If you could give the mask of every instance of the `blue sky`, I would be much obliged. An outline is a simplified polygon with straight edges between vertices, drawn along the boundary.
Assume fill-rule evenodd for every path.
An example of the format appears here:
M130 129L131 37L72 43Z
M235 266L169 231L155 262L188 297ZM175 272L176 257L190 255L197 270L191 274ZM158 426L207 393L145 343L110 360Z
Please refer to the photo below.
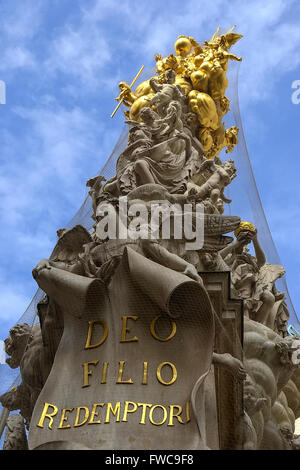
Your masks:
M248 148L257 185L271 231L282 262L286 268L289 289L296 310L300 310L299 269L300 258L298 249L300 236L299 181L300 166L298 153L300 105L292 104L292 82L300 79L300 2L296 0L254 0L250 2L239 0L187 1L100 0L0 0L0 36L1 46L0 77L6 84L6 105L0 105L0 216L1 220L0 311L0 339L4 339L8 332L28 306L37 288L31 274L32 269L40 259L49 255L56 241L56 230L69 223L86 196L85 181L99 172L114 146L122 129L124 119L121 111L111 120L110 115L115 106L118 81L123 80L130 82L143 64L148 71L155 66L154 56L156 52L167 55L173 52L173 45L179 33L193 36L200 42L208 39L219 25L225 30L235 24L244 38L234 47L234 52L243 57L239 77L240 108Z

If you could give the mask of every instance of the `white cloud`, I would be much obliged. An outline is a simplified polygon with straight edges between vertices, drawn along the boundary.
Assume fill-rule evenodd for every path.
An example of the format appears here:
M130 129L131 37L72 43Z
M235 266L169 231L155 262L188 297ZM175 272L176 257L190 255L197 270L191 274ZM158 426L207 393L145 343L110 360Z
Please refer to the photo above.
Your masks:
M36 60L32 51L30 43L40 29L43 13L41 0L22 0L22 4L17 8L11 3L2 4L0 8L1 21L0 38L2 46L2 50L0 68L2 70L8 71L36 65Z
M22 0L22 8L16 8L16 2L12 0L9 12L3 16L3 25L0 37L3 47L0 68L14 72L27 67L32 73L33 82L38 85L34 103L32 97L13 110L17 125L14 131L1 129L2 154L5 158L0 175L0 190L1 226L5 227L3 248L8 239L13 241L10 253L16 266L28 269L28 277L36 256L47 256L54 243L55 231L63 220L68 221L82 202L85 182L101 165L121 129L108 122L105 105L99 110L107 97L107 89L113 89L121 79L133 77L142 62L149 68L155 65L154 52L169 54L173 52L173 44L179 34L193 35L199 42L208 39L219 24L224 30L237 23L237 32L245 36L233 50L243 57L240 72L240 92L242 113L250 103L255 104L272 96L276 82L288 72L299 69L300 31L293 9L299 4L294 0L254 0L250 3L237 0L194 1L143 2L135 0L96 0L92 2L80 1L58 21L54 21L55 28L49 27L43 5L51 6L51 2ZM11 305L11 316L14 302L21 315L29 299L11 285L2 293ZM275 229L275 239L285 241L286 227L293 227L293 220L289 218L282 232L276 232L281 223L271 216L271 222ZM254 135L265 130L258 122L257 113L252 117ZM65 105L66 94L74 100L75 105ZM296 246L298 230L294 230L292 244ZM90 93L97 93L97 101L90 102ZM76 100L86 96L86 106ZM55 7L59 13L60 2L56 1ZM48 27L43 32L40 27L44 24ZM3 309L9 309L4 299Z
M95 88L106 80L102 75L105 65L110 62L111 58L110 46L103 32L92 24L82 22L79 27L68 25L49 45L50 54L44 64L48 73L59 72L73 76L81 81L81 85L79 91L83 92L88 91L87 88Z
M18 46L14 47L8 47L5 49L1 60L0 67L1 70L8 70L21 68L28 67L32 67L36 65L35 59L31 51L23 47Z
M1 24L1 30L11 41L28 40L35 36L41 25L43 10L43 2L40 0L22 0L22 4L19 4L18 7L11 2L1 4L0 11L2 19Z
M48 97L43 107L31 108L19 107L15 109L15 114L24 121L25 129L29 129L16 138L7 131L1 133L2 149L6 157L1 166L0 181L0 223L3 228L0 237L0 242L2 249L2 266L16 278L22 273L26 276L29 283L33 283L31 272L33 267L41 258L49 256L56 242L56 230L66 225L74 215L84 199L86 192L85 181L93 175L91 168L99 168L101 155L108 143L105 138L100 140L101 126L79 108L66 109L60 106ZM20 306L20 297L10 298L9 294L3 294L2 302L7 298L13 304ZM103 146L99 151L99 144L103 139Z
M34 187L43 186L47 180L53 178L57 185L63 182L67 194L69 186L78 182L81 170L80 164L83 158L86 159L93 149L101 131L101 127L93 120L92 116L84 112L81 108L75 107L67 109L54 102L54 104L46 105L39 107L32 108L18 107L14 108L14 112L26 122L30 124L32 136L34 134L34 142L28 141L29 149L31 152L27 157L28 163L27 170L30 177L30 182ZM38 150L40 154L36 153Z
M109 41L112 52L119 48L144 58L145 62L154 64L154 53L159 52L165 55L173 52L173 45L178 35L183 34L192 35L201 42L209 38L219 24L223 31L237 23L237 31L245 36L234 48L244 59L241 68L240 95L244 105L252 100L259 101L269 97L277 80L289 70L296 70L299 65L300 32L296 16L293 20L293 9L297 8L297 2L284 0L255 0L250 3L237 0L226 1L222 0L197 2L189 0L183 3L175 2L167 2L161 7L157 1L148 3L126 0L122 2L96 0L91 8L85 10L83 17L83 23L95 26L103 27L105 22L112 21L112 26L117 30L119 26L121 31L120 38L112 39L106 23L106 37ZM112 17L114 11L117 12L115 22Z
M1 283L0 292L0 319L1 323L4 323L10 327L14 325L22 315L26 309L30 302L30 296L26 295L21 291L19 286L15 284L8 283L7 279L5 284ZM4 280L2 277L2 281Z

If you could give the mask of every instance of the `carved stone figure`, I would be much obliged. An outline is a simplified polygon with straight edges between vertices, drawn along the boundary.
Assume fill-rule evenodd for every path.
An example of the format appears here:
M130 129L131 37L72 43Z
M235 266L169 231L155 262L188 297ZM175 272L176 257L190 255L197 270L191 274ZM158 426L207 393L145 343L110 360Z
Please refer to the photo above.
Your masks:
M231 152L237 143L237 137L238 129L234 126L225 130L222 119L229 109L229 101L225 94L228 83L226 75L229 60L241 60L241 58L228 51L242 36L233 32L233 27L223 35L219 34L218 28L210 40L201 45L192 37L181 35L174 44L176 55L172 54L165 58L157 53L155 57L158 75L140 84L134 93L129 85L121 81L119 85L121 92L117 100L123 99L124 104L130 107L130 111L126 111L125 115L131 119L138 121L143 108L153 106L160 116L164 116L167 104L172 100L179 100L183 105L185 96L188 96L189 104L187 112L191 111L198 117L197 135L207 154L207 158L215 158L223 148L227 146L226 152Z
M3 447L3 450L28 450L28 446L24 423L24 418L19 414L11 414L7 420L6 426L6 430Z
M228 203L232 201L225 197L224 192L225 187L229 185L236 175L236 169L233 160L229 160L222 164L217 164L212 161L208 160L203 162L199 170L202 171L206 168L209 168L212 174L208 179L197 191L197 196L198 200L202 200L209 197L214 205L216 204L219 199Z
M296 343L294 337L288 337L282 338L269 328L255 321L245 319L245 325L244 348L245 360L244 362L247 373L252 377L256 385L261 391L266 404L263 412L264 422L260 429L260 438L257 444L257 448L268 449L286 449L286 443L283 438L280 428L287 426L291 431L293 427L291 416L288 415L286 398L280 394L300 365L296 360L300 346L300 342Z
M275 316L272 314L275 301L282 298L282 294L277 292L275 285L276 280L284 275L285 271L283 267L266 263L266 259L257 237L257 231L253 225L246 222L242 222L239 229L235 230L236 240L232 245L225 248L221 253L221 255L232 271L232 282L234 287L240 298L244 299L245 314L259 322L270 326L274 329ZM255 257L248 253L247 245L252 242L255 252Z
M165 116L168 105L173 101L177 101L181 104L183 104L185 100L185 96L180 86L175 84L176 73L172 69L165 71L165 81L167 82L162 84L154 77L149 80L150 87L154 90L155 94L150 101L150 105L155 107L157 111L160 116Z
M17 324L9 330L9 337L6 338L4 342L5 346L5 352L10 356L6 361L9 366L14 369L19 367L21 361L26 347L28 343L31 339L31 327L27 324Z
M41 331L39 322L31 328L29 338L27 331L29 327L25 324L15 326L20 330L26 331L25 335L28 339L19 365L22 380L21 384L4 394L0 397L2 405L10 410L19 410L25 419L27 427L29 426L31 415L37 398L49 374L52 365L53 359L50 354L49 347L45 347L43 343ZM23 347L22 337L14 337L8 339L10 346L8 351L13 353L12 358L14 361L14 351Z
M128 137L126 148L118 156L115 175L107 181L101 174L87 180L92 208L91 231L79 224L70 229L62 228L57 231L57 242L49 258L42 259L33 270L33 277L45 294L37 306L38 321L34 325L16 324L5 341L8 366L20 369L21 383L0 396L1 404L10 411L20 410L8 418L4 449L27 449L24 422L29 432L29 449L160 449L164 447L173 450L180 445L185 449L267 449L290 450L300 448L299 436L294 435L295 422L300 416L300 342L297 335L292 336L288 327L289 312L284 293L278 291L276 283L286 272L282 266L269 263L259 242L256 228L251 222L241 221L239 215L226 215L224 204L232 203L223 193L237 175L235 162L218 156L232 152L238 141L238 127L226 128L223 120L231 105L226 95L228 62L242 60L229 50L242 36L233 32L234 28L221 35L219 27L210 40L200 44L192 37L180 35L175 42L175 53L165 57L155 55L157 74L132 89L144 66L130 84L119 82L118 105L112 115L124 104ZM158 216L153 218L152 207L159 207Z
M132 127L129 132L129 145L121 155L118 161L116 178L104 185L103 191L109 192L126 194L133 189L144 184L154 183L160 184L171 192L184 192L186 187L184 167L192 152L191 138L183 132L178 132L170 138L161 135L161 127L155 127L155 117L153 113L145 111L143 114L143 119L147 120L146 124ZM158 135L160 138L156 144ZM176 124L177 120L174 124L174 131ZM169 131L167 135L173 133Z
M244 411L239 420L239 424L236 433L237 431L238 438L237 449L250 450L257 450L258 445L261 441L263 436L264 422L263 409L267 401L260 390L258 385L248 374L244 383Z

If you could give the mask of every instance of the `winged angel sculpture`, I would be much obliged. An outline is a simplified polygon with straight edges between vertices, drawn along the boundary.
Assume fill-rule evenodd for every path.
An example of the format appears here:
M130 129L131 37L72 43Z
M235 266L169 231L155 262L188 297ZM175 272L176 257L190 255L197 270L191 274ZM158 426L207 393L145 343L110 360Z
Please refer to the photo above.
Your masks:
M238 128L234 126L226 129L223 120L231 105L225 94L228 84L226 74L229 61L241 61L240 57L230 52L231 47L243 37L232 29L221 35L219 27L210 39L201 44L190 36L179 36L175 43L175 53L164 58L158 53L155 57L157 74L133 89L125 82L119 83L120 93L116 100L128 108L125 112L128 134L127 146L118 157L115 176L107 181L101 174L87 181L92 203L94 225L90 231L79 224L69 229L57 230L58 240L50 257L39 262L33 271L33 276L46 295L38 305L39 322L32 329L25 324L13 327L5 343L11 368L20 366L22 381L19 386L1 396L1 403L10 410L19 409L29 428L36 405L43 391L62 343L67 312L80 320L88 311L96 315L94 308L108 296L116 310L130 304L132 292L136 289L139 306L148 305L146 311L159 312L171 318L197 319L197 327L203 336L201 353L194 377L201 376L192 389L192 405L196 408L195 396L213 364L227 369L238 382L245 380L245 408L239 419L236 442L238 448L256 449L269 445L278 448L291 448L294 444L291 435L296 417L300 415L299 405L292 398L291 390L299 390L300 382L291 357L293 349L287 331L288 312L283 293L277 290L275 283L284 273L284 268L268 263L258 240L257 230L252 223L241 221L239 216L224 215L226 205L232 201L225 195L226 189L238 174L233 160L222 160L221 152L230 153L238 142ZM246 335L245 364L225 350L223 355L215 352L214 309L202 279L201 272L231 272L231 293L243 301ZM201 220L203 235L202 245L192 249L186 247L190 239L187 233L176 235L175 222L180 219L189 220L193 234L198 235ZM154 227L149 218L151 206L162 204L161 218ZM114 221L119 236L103 231L104 224ZM173 224L168 237L162 236L163 223L166 219ZM137 225L133 225L134 210L138 205L140 212ZM202 446L206 447L202 424L198 424ZM172 302L178 289L185 295ZM125 199L128 212L120 217ZM196 210L200 203L202 208L201 214ZM138 226L140 237L132 227ZM110 316L116 314L110 306ZM108 307L101 303L103 312Z

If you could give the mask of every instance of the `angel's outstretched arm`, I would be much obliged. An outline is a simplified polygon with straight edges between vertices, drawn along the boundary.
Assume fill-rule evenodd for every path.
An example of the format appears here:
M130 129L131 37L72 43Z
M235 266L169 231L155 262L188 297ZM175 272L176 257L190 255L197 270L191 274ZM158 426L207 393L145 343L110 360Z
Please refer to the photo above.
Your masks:
M257 261L258 268L260 268L266 263L266 259L265 254L258 240L257 233L257 231L256 231L254 236L253 237L253 244Z

